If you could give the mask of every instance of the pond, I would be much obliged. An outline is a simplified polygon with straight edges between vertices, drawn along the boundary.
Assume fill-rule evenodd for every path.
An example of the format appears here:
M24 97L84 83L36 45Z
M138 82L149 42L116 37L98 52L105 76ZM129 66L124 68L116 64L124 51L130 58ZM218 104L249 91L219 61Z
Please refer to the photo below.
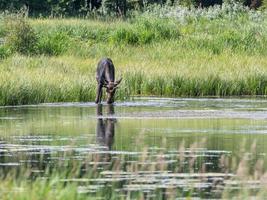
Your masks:
M19 169L25 167L31 171L33 177L41 176L47 167L54 168L59 162L66 162L79 163L81 173L76 177L67 177L61 180L65 182L77 182L79 186L77 190L81 193L96 195L102 190L107 191L115 191L121 197L132 197L137 192L142 192L146 198L154 198L158 195L166 196L175 194L181 197L189 195L201 198L220 198L223 188L227 185L231 188L238 188L238 183L232 180L237 174L233 166L237 166L244 158L252 168L249 172L253 173L253 167L258 160L266 160L267 146L267 100L263 98L250 99L236 98L223 99L219 98L136 98L126 102L118 102L113 105L96 105L92 103L65 103L7 107L0 107L0 165L1 173L8 174L10 170ZM252 184L247 186L255 189L257 183ZM65 169L70 166L65 164ZM263 168L267 169L264 163Z

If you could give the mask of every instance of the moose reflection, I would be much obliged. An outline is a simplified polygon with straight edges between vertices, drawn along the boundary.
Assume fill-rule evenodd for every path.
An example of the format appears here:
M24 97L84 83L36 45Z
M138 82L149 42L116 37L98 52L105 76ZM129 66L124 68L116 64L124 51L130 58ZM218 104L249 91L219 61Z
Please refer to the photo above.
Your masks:
M112 104L108 104L107 107L107 117L103 117L103 108L102 104L98 104L97 107L97 117L98 117L97 121L97 125L96 132L97 142L102 146L104 146L108 148L108 150L111 150L112 145L115 132L115 127L116 119L114 116L114 107Z

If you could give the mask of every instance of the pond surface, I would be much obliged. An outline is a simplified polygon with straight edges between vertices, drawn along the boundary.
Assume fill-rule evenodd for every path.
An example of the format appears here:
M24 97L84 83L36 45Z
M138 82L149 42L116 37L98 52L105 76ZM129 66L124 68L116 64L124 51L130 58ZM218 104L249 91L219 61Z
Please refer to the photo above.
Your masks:
M159 190L163 191L161 195L168 195L176 188L183 197L190 191L192 196L220 198L222 189L227 184L235 188L238 184L230 179L236 175L229 165L234 163L225 160L235 158L237 163L246 155L253 166L258 159L266 160L267 145L267 100L263 98L253 99L216 99L208 98L202 99L180 98L136 98L127 102L118 102L113 105L98 105L88 103L40 104L42 105L7 107L0 107L0 167L3 173L8 173L9 169L29 166L33 174L42 173L47 165L52 166L56 163L69 160L87 165L82 170L85 175L92 167L97 169L97 176L69 177L61 181L72 182L82 182L78 188L80 193L96 193L101 189L109 187L124 197L131 196L131 192L142 191L149 198L154 198ZM249 187L255 188L257 183L253 182Z

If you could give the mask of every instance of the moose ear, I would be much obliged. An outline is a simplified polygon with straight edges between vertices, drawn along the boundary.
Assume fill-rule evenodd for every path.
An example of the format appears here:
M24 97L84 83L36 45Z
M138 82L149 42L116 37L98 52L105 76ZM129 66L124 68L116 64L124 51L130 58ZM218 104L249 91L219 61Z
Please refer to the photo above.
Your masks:
M119 85L122 80L122 78L119 79L119 80L115 82L115 86Z

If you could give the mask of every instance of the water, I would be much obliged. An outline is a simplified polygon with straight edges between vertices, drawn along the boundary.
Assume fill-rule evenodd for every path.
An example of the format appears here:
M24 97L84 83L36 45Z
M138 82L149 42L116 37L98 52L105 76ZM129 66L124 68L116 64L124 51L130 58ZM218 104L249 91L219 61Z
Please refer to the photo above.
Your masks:
M80 103L46 104L27 106L7 107L0 107L0 169L5 173L14 168L29 167L34 177L38 175L42 176L47 166L53 168L57 163L70 161L80 163L82 176L76 177L67 177L60 181L80 183L77 189L80 193L95 194L104 188L109 187L123 197L141 190L148 198L154 198L160 189L162 195L170 195L177 190L184 196L192 190L191 196L219 198L225 185L235 188L240 184L232 178L237 176L236 172L226 165L226 161L236 157L237 164L245 156L252 168L257 160L266 160L267 128L267 102L264 98L252 99L198 99L182 98L178 99L166 98L136 98L131 101L117 103L113 106L106 105L98 106L92 103ZM247 188L259 188L259 181L247 182ZM97 176L86 176L92 168Z

